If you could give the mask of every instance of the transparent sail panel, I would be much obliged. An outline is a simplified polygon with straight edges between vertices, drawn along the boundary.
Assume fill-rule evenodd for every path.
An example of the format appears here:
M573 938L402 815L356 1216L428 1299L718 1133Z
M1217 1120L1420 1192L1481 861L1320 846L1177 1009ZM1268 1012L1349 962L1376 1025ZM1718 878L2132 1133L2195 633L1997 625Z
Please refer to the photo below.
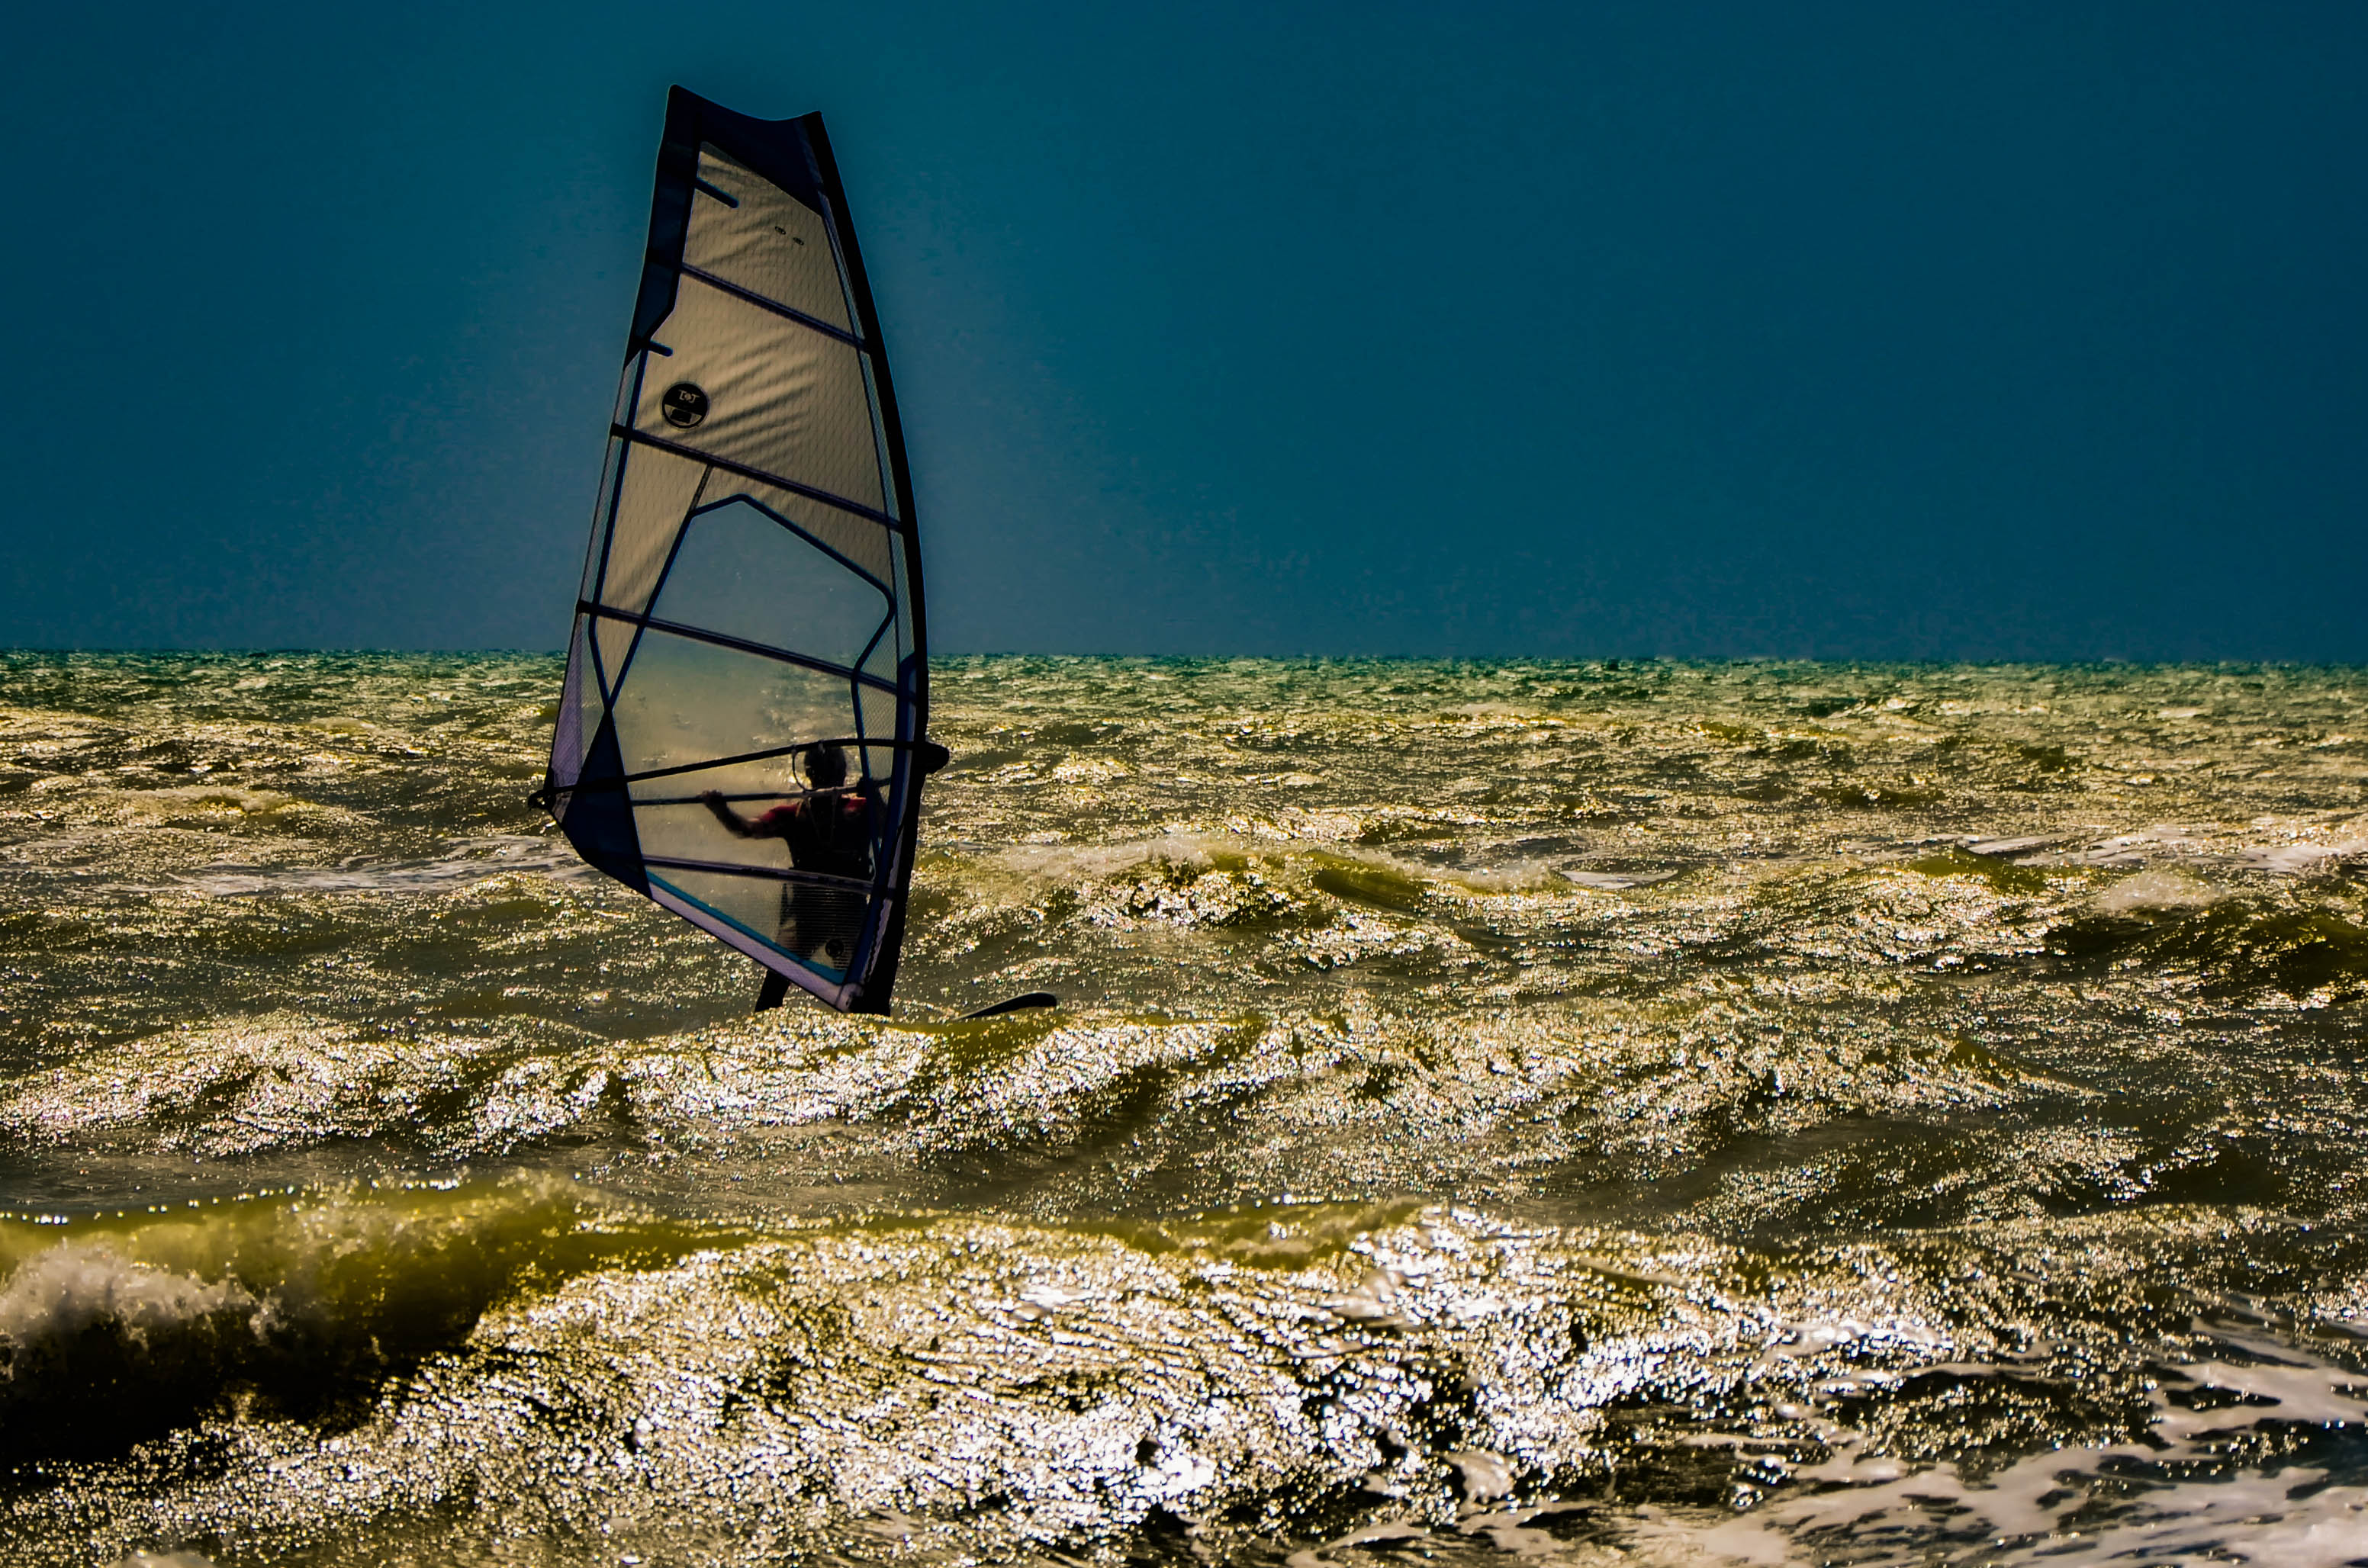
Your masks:
M600 680L608 684L603 699L614 701L618 676L629 664L639 630L633 623L614 619L586 617L590 621L590 638L593 649L598 655L596 669Z
M863 894L842 890L672 867L653 868L650 879L835 983L843 980L860 943L867 901Z
M685 533L652 611L656 617L853 667L893 608L884 591L828 555L785 523L743 500L697 512Z
M614 706L625 772L635 775L853 733L850 684L843 677L654 630L645 632ZM712 768L634 785L634 799L704 790L757 790L792 788L783 758Z
M749 481L722 470L715 470L701 497L702 507L742 497L790 522L814 540L893 591L902 570L899 537L884 525L867 517L809 499L795 493Z
M901 705L894 693L867 687L860 688L860 732L865 737L896 738L897 722Z
M653 780L634 786L636 792L656 797L633 805L633 818L643 855L651 858L698 861L770 871L789 865L781 839L770 837L743 837L729 831L695 792L711 787L705 778L689 776L664 785ZM746 822L756 823L773 809L803 798L803 786L789 778L785 758L780 782L769 789L725 790L726 805Z
M848 731L848 734L889 741L900 740L898 725L903 707L894 694L862 687L854 704L858 710L858 726ZM899 749L887 745L849 748L848 767L884 785L893 777L899 760Z
M650 366L635 407L635 430L806 485L877 511L883 509L884 488L860 354L849 345L686 276L660 335L673 355Z
M905 656L912 651L911 626L907 607L912 603L911 586L907 580L905 552L899 550L895 554L894 574L891 579L892 591L901 609L894 634L896 641L897 658L900 665Z
M555 724L550 772L554 785L572 786L582 774L586 753L603 711L597 683L590 666L588 618L577 616Z
M896 680L900 656L898 653L899 638L892 626L880 637L860 667L864 674L893 686Z
M882 834L881 812L858 790L838 790L750 799L733 793L712 809L702 799L676 799L635 805L634 817L643 855L654 863L697 862L676 869L746 870L765 878L789 870L811 875L807 884L861 892L870 881ZM719 813L729 811L746 831L736 835L722 824Z
M696 193L684 257L686 264L844 330L851 330L851 315L831 240L821 215L708 145L700 150L700 178L739 204L734 208L705 190Z

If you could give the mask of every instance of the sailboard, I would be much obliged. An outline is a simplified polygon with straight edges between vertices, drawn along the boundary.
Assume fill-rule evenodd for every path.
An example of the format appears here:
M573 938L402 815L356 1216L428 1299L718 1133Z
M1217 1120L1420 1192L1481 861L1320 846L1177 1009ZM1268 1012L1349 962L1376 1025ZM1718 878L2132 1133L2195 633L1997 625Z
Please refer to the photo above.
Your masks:
M676 86L668 98L652 215L544 785L537 796L586 861L766 968L765 1006L796 985L843 1012L886 1013L896 976L925 778L947 758L927 734L928 688L921 574L911 484L877 315L821 116L769 122L738 114Z

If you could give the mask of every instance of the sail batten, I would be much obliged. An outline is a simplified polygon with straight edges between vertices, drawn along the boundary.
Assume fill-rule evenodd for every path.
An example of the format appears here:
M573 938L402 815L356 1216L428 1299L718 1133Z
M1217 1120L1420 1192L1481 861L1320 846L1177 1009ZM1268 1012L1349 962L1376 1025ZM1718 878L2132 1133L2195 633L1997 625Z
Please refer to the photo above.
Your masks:
M910 478L875 310L820 117L764 122L677 89L669 97L640 290L634 305L543 799L586 860L782 977L842 1010L886 1011L896 969L924 777L944 754L927 740L927 654Z
M682 268L683 275L711 286L856 348L867 350L871 347L852 334L780 302L746 290L735 284L686 263Z
M812 655L731 636L725 633L598 605L579 606L586 615L689 639L845 678L892 695L900 689L892 680Z
M620 425L611 426L611 434L622 441L698 460L739 477L776 487L892 529L902 528L899 520L883 510L714 453L709 453L631 426Z

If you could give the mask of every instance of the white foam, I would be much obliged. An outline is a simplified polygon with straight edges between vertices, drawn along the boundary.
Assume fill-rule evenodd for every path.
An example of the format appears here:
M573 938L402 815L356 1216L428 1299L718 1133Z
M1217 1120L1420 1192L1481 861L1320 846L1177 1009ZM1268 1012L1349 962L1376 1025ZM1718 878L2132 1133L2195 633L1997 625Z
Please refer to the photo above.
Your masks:
M209 1282L128 1259L103 1241L65 1243L40 1254L22 1265L0 1289L0 1338L22 1346L72 1337L95 1325L111 1322L134 1336L230 1310L259 1314L262 1304L233 1282Z
M1338 1319L1372 1328L1406 1329L1412 1324L1400 1310L1399 1290L1405 1280L1402 1275L1386 1268L1369 1269L1356 1290L1325 1300L1323 1308Z
M1028 881L1065 885L1082 881L1111 880L1148 865L1165 863L1205 870L1214 868L1216 853L1247 853L1249 846L1224 835L1211 835L1176 828L1156 835L1111 843L1084 845L1034 844L1009 847L993 856L994 860Z
M2069 863L2100 866L2134 866L2142 864L2149 853L2165 850L2175 852L2195 852L2201 847L2192 838L2173 829L2157 828L2135 833L2112 836L2064 856Z
M222 863L176 880L181 887L225 897L350 892L416 893L440 892L498 875L525 872L564 881L587 878L592 871L564 841L531 835L503 835L455 843L452 854L433 860L373 864L354 860L336 867L258 867Z
M2226 896L2219 892L2169 869L2145 870L2115 883L2092 899L2090 906L2100 913L2111 915L2124 915L2153 912L2169 912L2207 907Z
M1457 1472L1463 1493L1467 1499L1476 1502L1508 1495L1513 1486L1513 1474L1508 1462L1501 1455L1484 1449L1452 1451L1444 1456L1445 1461Z
M1456 1529L1468 1536L1485 1536L1497 1551L1518 1557L1568 1558L1569 1546L1547 1531L1531 1528L1537 1520L1554 1517L1594 1512L1597 1506L1591 1503L1555 1503L1470 1515L1457 1521Z
M1975 1482L1947 1464L1917 1469L1897 1460L1855 1457L1864 1437L1827 1426L1822 1435L1833 1456L1824 1464L1793 1470L1790 1479L1827 1487L1806 1494L1781 1494L1748 1514L1713 1524L1658 1518L1639 1528L1640 1539L1691 1548L1725 1563L1770 1565L1808 1562L1804 1535L1852 1542L1854 1562L1939 1562L1943 1529L1953 1541L1986 1539L1977 1560L1986 1564L2142 1563L2177 1565L2240 1562L2292 1568L2344 1568L2368 1554L2368 1486L2321 1486L2327 1472L2304 1467L2226 1472L2224 1439L2198 1440L2268 1422L2368 1426L2368 1404L2355 1388L2357 1375L2283 1346L2237 1338L2225 1341L2256 1359L2200 1361L2180 1369L2190 1381L2171 1388L2208 1388L2248 1396L2252 1403L2192 1411L2158 1393L2151 1442L2060 1449L2032 1455ZM2157 1482L2140 1478L2188 1466L2209 1478ZM2107 1497L2121 1499L2110 1513L2090 1506Z
M2368 855L2368 840L2353 839L2328 845L2302 843L2247 848L2236 858L2240 868L2281 875L2305 875L2340 862Z
M2011 858L2030 854L2064 842L2066 836L2057 833L1972 840L1964 845L1964 850L1974 855L1987 858Z
M2165 856L2195 865L2277 875L2302 876L2368 856L2368 838L2351 837L2330 842L2306 842L2227 846L2176 826L2160 825L2091 841L2079 847L2052 851L2049 846L2065 843L2066 835L2033 835L1968 842L1964 846L1974 854L2011 858L2029 856L2021 863L2135 868ZM2265 818L2252 824L2257 830L2271 824Z
M1598 872L1563 869L1557 874L1578 886L1602 891L1622 891L1669 881L1683 873L1679 869L1633 873Z

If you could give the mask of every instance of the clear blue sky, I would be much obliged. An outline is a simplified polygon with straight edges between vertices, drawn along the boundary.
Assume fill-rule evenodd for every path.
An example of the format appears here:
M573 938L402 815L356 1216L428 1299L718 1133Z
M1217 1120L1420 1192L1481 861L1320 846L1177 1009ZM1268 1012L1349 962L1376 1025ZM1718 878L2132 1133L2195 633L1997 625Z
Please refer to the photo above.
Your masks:
M846 173L907 414L939 651L2368 659L2368 7L2355 4L921 6L645 0L637 6L36 6L12 19L0 86L9 217L0 234L15 460L0 494L0 645L555 647L567 622L669 82L768 118L825 110Z

